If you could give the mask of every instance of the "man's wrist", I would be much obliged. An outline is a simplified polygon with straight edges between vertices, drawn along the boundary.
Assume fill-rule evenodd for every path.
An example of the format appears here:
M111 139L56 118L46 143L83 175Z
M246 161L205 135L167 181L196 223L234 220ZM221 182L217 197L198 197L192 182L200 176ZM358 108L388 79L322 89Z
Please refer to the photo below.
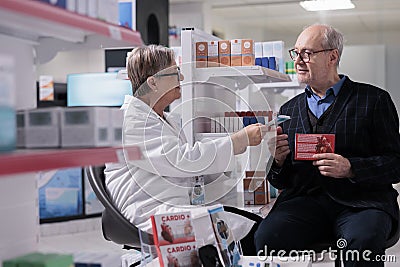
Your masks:
M274 159L270 169L271 172L276 175L280 174L281 170L282 170L282 166L280 166L280 164L275 160L277 159Z

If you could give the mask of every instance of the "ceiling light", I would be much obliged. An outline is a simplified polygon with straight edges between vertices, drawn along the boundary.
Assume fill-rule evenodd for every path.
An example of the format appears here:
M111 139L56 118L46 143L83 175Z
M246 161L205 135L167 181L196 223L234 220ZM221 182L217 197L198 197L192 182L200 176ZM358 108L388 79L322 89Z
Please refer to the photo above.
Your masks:
M307 1L301 1L300 4L302 7L308 11L314 11L331 10L346 9L350 9L355 8L355 5L350 1L352 0L309 0Z

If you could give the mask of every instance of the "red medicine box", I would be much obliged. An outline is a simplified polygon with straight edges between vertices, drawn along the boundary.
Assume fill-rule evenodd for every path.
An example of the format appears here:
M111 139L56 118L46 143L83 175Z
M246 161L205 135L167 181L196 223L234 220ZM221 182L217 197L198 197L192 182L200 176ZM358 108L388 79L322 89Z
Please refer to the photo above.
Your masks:
M313 155L321 153L334 153L335 141L335 134L296 134L295 147L295 160L314 160Z

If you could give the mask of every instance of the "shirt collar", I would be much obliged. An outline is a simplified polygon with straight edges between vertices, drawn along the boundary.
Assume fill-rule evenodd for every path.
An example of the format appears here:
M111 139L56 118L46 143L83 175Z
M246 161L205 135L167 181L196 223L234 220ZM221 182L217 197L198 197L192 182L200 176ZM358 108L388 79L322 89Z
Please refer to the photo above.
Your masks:
M336 97L338 94L346 78L346 76L342 74L339 74L339 76L340 80L335 84L327 90L326 95L330 94L329 93L329 91L333 92L334 96ZM305 91L308 97L311 97L314 93L309 85L307 85L305 89Z

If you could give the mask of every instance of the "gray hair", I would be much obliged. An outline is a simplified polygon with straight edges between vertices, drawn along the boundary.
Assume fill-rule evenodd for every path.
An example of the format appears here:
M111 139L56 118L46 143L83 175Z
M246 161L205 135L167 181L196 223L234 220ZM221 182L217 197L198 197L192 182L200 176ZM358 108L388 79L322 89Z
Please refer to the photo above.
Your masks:
M315 24L311 26L320 26L324 28L323 33L322 40L322 44L323 49L337 49L338 51L338 58L337 65L338 67L340 61L343 49L343 43L344 39L342 33L341 33L331 26L330 25L322 24Z
M127 62L127 71L129 79L132 85L132 92L134 96L142 96L150 92L150 88L147 84L147 78L154 75L160 71L172 65L175 59L173 50L169 48L163 46L157 45L149 45L134 48L128 57Z

